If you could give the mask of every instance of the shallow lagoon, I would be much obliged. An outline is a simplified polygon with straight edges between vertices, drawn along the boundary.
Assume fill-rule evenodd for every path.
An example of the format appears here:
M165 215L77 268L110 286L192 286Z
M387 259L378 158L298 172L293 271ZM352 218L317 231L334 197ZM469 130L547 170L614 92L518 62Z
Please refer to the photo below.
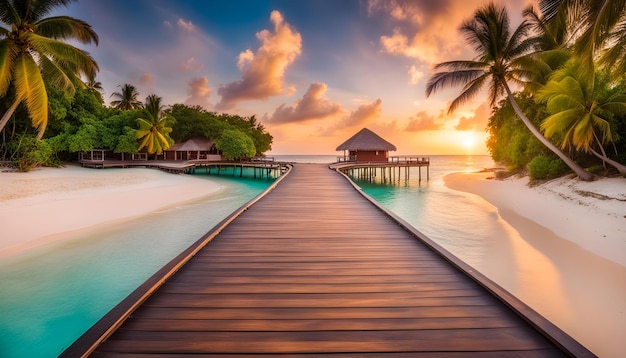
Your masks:
M10 258L2 258L0 265L0 357L49 357L58 355L101 317L161 267L201 237L223 219L265 189L272 181L265 179L242 179L225 176L221 177L196 174L214 180L222 187L219 192L206 198L170 208L110 227L105 225L73 233L72 237Z

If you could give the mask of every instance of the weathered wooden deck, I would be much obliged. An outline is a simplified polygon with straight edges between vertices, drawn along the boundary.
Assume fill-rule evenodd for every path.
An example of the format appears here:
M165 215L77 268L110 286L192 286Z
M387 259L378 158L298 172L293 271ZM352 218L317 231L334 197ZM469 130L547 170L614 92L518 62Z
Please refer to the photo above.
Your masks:
M468 354L478 356L593 356L590 352L538 315L477 273L465 273L461 269L472 271L447 253L443 257L421 241L423 236L412 228L408 230L367 200L342 176L321 165L297 165L275 189L237 217L150 296L116 330L94 349L93 356L139 355L156 353L222 355L267 354L358 356L455 356ZM118 307L106 317L65 352L64 356L79 356L100 339L101 332L128 308Z

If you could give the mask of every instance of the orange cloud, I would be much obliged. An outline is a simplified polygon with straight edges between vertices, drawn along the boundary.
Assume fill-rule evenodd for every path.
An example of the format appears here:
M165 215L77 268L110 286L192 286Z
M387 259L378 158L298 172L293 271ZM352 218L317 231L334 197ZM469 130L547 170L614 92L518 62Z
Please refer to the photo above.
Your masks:
M360 106L347 117L342 123L346 126L355 126L364 124L375 118L379 117L382 111L382 101L380 98L375 101L369 104L365 104Z
M425 0L370 0L368 6L370 16L381 13L389 17L395 27L392 33L380 37L380 41L383 51L391 54L404 56L415 59L429 65L456 58L464 52L470 50L458 30L462 22L472 16L474 10L485 4L485 0L466 0L462 1L444 0L439 1ZM521 13L521 8L533 0L512 0L507 2L507 7L512 18Z
M153 83L153 75L150 73L144 73L140 76L139 81L141 85L152 85Z
M204 66L202 63L198 63L195 58L195 57L192 56L183 62L179 67L180 70L184 72L189 72L201 70Z
M327 85L323 83L312 83L301 99L296 101L295 106L285 106L285 104L280 105L269 120L270 122L279 123L301 122L310 120L321 119L340 113L342 111L341 107L338 103L334 103L328 100L324 95L327 89Z
M359 126L365 126L366 124L379 117L382 112L382 101L380 98L371 103L362 105L331 127L324 130L320 130L320 133L326 136L333 135L339 131Z
M465 116L461 117L455 129L460 130L483 130L487 127L488 120L491 114L491 109L489 105L485 102L478 107L474 112L474 116Z
M208 85L208 80L206 76L199 78L193 78L187 82L187 92L188 96L184 103L187 105L194 106L198 105L206 109L210 109L211 105L208 100L211 94L211 90Z
M415 117L411 117L407 126L404 130L411 132L425 131L434 130L438 130L443 128L443 124L439 121L433 116L429 115L426 111L419 111Z
M288 24L284 20L280 12L273 10L269 18L274 27L274 31L264 30L258 32L256 36L262 44L255 53L248 49L239 55L238 66L242 72L242 79L219 87L218 94L222 96L220 102L215 106L221 110L233 108L237 102L245 100L266 100L270 97L283 94L287 91L284 87L284 75L287 68L301 52L302 42L300 34Z

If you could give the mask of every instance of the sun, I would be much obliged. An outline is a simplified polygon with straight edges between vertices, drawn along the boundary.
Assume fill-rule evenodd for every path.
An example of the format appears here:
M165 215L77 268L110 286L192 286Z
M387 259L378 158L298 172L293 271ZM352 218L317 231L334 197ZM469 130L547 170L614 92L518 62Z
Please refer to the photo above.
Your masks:
M462 141L463 146L468 150L473 149L476 143L476 139L473 133L468 133L463 136Z

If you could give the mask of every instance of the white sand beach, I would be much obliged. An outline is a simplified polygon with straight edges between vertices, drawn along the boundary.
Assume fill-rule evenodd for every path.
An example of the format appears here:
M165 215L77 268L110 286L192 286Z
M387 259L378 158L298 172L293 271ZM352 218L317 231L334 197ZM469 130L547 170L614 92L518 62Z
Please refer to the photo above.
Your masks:
M209 180L187 176L170 174L153 169L136 168L128 169L90 169L70 165L63 168L40 168L28 173L0 171L0 257L12 255L50 242L63 239L66 233L120 220L127 220L174 205L207 196L218 191L220 187Z
M626 179L616 178L599 180L592 182L581 182L575 179L561 178L532 188L527 185L528 178L491 179L494 173L461 173L445 176L444 181L449 188L474 194L480 196L497 209L498 216L511 227L510 238L501 237L502 242L514 242L515 251L510 255L505 251L495 251L491 259L479 269L601 357L619 357L626 349L626 312L624 306L626 289Z
M528 184L528 178L510 178L502 180L493 180L493 173L457 173L449 175L444 178L445 183L449 188L479 195L501 211L511 211L542 226L562 238L568 240L593 253L626 267L626 178L606 178L590 182L585 182L570 178L561 178L530 188Z

